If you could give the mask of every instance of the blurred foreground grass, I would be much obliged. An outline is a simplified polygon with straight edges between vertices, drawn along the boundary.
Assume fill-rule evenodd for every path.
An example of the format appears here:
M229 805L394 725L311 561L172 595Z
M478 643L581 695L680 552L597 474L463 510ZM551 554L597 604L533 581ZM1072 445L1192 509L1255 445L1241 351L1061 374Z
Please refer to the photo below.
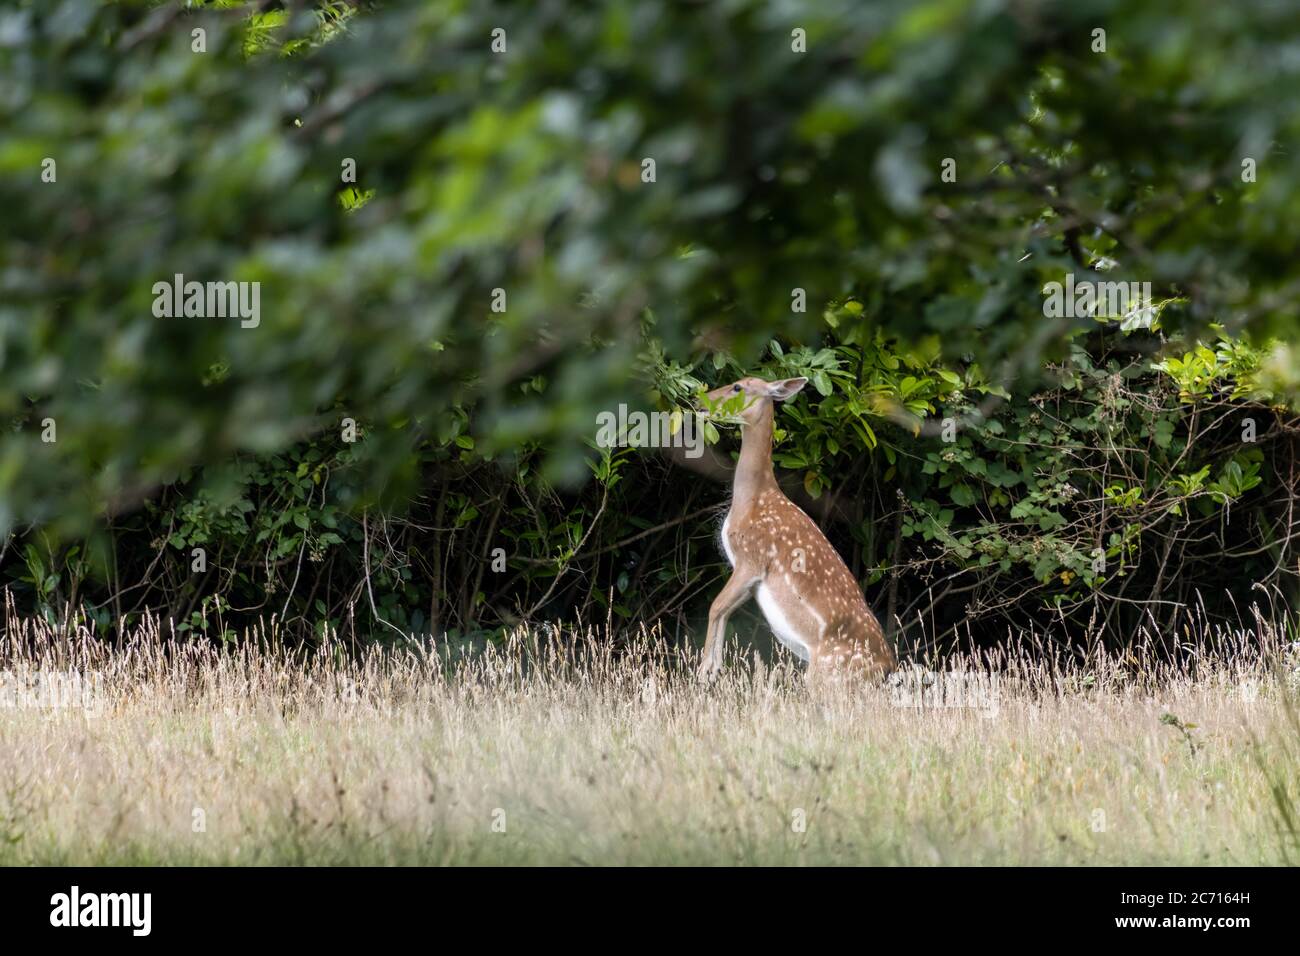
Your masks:
M950 663L982 689L959 707L915 706L914 687L810 688L788 667L733 660L721 684L702 689L654 634L619 648L569 633L520 632L509 644L453 665L421 651L372 653L352 661L335 645L293 655L264 634L226 653L203 643L173 642L151 624L115 650L82 632L11 619L0 647L6 694L0 720L0 864L715 864L1278 864L1296 861L1300 756L1294 712L1294 662L1283 648L1261 654L1241 645L1206 647L1182 667L1108 658L1070 664L1022 654L995 661ZM82 674L88 695L56 706L19 695L68 684L69 672Z

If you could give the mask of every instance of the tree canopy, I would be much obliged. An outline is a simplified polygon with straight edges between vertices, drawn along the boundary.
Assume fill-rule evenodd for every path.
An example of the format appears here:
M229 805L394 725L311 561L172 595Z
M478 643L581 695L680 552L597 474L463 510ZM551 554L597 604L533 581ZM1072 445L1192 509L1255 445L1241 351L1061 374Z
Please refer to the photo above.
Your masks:
M447 430L455 406L475 403L478 441L501 452L544 439L556 474L572 476L596 409L644 394L632 373L649 325L668 356L686 363L706 352L752 362L771 338L814 339L825 311L852 302L847 341L881 330L914 344L934 335L946 356L980 362L990 382L1035 373L1087 319L1045 319L1043 283L1105 263L1109 278L1152 282L1164 326L1289 332L1294 326L1300 199L1297 190L1296 8L1281 3L925 2L499 4L448 2L294 5L31 2L0 11L0 409L13 425L0 438L0 527L35 521L77 530L95 515L129 508L194 465L224 461L237 451L274 451L350 416L362 425L380 478L408 471L413 437ZM261 323L154 316L152 286L180 274L188 281L260 281ZM54 419L58 441L42 443L41 421ZM340 174L354 160L355 185Z
M781 415L777 465L890 615L921 607L952 628L982 611L1096 623L1100 596L1127 614L1215 583L1217 555L1237 555L1256 583L1290 580L1295 420L1286 406L1300 384L1300 359L1292 350L1300 288L1299 9L1286 3L963 0L627 2L110 2L21 0L0 10L0 407L0 563L35 607L81 603L103 618L157 605L203 621L215 601L339 624L361 601L395 629L475 629L535 613L685 614L717 576L700 537L673 537L712 508L693 473L591 447L602 414L623 405L681 411L702 388L743 374L808 375L813 386ZM1072 290L1095 281L1141 289L1142 308L1073 308ZM214 570L195 573L183 555L197 545L215 551ZM721 479L726 457L710 454L694 470ZM952 418L962 427L936 445L934 428ZM509 571L483 564L503 542ZM1241 499L1252 509L1228 529L1227 513Z

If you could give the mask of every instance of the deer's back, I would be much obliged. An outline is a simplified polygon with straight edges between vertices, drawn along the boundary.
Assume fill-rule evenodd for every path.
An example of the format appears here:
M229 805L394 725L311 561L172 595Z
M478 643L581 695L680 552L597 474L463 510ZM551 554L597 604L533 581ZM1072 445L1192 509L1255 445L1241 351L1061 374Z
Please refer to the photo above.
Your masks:
M769 490L759 494L747 511L738 514L733 506L723 525L723 548L737 573L756 577L756 598L776 636L800 656L814 664L861 666L876 670L891 670L895 662L878 621L869 609L852 573L815 523L781 492Z

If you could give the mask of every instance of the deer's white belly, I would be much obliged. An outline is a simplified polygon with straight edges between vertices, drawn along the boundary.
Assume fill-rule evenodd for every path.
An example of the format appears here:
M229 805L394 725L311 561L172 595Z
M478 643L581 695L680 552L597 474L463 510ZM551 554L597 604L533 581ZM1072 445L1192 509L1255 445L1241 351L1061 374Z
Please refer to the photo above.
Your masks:
M768 623L778 640L804 662L810 661L809 649L805 640L795 629L766 585L761 583L755 588L755 597Z
M721 529L721 541L724 552L730 565L734 568L735 564L734 554L731 547L728 536L728 529L731 516L731 512L729 510Z

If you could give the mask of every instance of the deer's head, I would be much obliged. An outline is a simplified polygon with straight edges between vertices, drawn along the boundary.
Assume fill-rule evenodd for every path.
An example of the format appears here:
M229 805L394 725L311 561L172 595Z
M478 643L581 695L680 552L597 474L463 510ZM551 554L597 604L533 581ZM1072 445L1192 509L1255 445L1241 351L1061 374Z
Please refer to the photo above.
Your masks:
M744 424L751 425L758 423L765 412L769 411L773 402L789 400L807 384L808 378L800 377L770 382L754 377L747 377L706 393L709 408L717 414L738 417Z

